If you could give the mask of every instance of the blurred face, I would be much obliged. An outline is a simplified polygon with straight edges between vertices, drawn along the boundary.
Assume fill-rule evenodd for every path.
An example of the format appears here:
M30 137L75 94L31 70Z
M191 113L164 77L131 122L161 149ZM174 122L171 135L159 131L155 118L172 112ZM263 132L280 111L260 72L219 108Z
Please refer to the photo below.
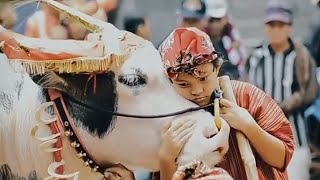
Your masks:
M220 37L222 35L224 27L227 25L228 20L227 16L225 16L221 18L212 18L212 16L209 20L209 24L208 26L209 30L209 33L210 37Z
M277 21L272 21L268 23L265 26L266 33L270 43L273 44L277 44L281 43L286 42L292 31L292 28L290 24L285 23Z
M208 25L207 20L206 18L201 19L191 18L184 18L182 23L182 27L195 27L202 31L206 31Z
M42 10L47 14L45 15L49 15L59 17L60 14L57 10L50 6L46 4L41 4Z
M1 7L0 14L0 25L1 25L7 29L13 29L16 23L17 19L17 15L15 9L10 4L6 4L2 9Z
M189 100L201 106L201 105L205 105L209 103L210 101L210 97L212 93L218 86L218 82L217 77L218 73L218 69L214 68L213 64L211 63L208 63L197 66L196 68L201 71L204 72L202 76L198 78L186 73L179 73L177 78L173 79L172 78L173 85L175 89L180 95Z
M145 19L145 24L139 25L138 29L137 34L138 35L143 38L147 40L150 40L151 32L150 24L149 20Z

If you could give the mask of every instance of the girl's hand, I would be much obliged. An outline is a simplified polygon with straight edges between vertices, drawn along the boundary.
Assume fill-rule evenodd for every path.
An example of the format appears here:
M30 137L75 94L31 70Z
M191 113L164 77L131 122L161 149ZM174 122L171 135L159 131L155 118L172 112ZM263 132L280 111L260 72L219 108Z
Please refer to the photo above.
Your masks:
M220 109L220 114L223 119L227 121L230 126L235 129L245 132L248 126L249 127L252 123L256 123L256 122L251 115L247 110L238 106L237 104L225 99L221 99L220 101L220 105L222 106Z
M162 130L162 140L160 149L159 154L160 158L174 161L177 158L186 142L191 137L194 127L195 129L196 124L196 120L186 119L177 119L176 121L170 122L167 123Z
M104 174L105 178L109 180L135 180L135 178L133 172L128 169L121 164L117 164L117 166L106 169L105 173Z

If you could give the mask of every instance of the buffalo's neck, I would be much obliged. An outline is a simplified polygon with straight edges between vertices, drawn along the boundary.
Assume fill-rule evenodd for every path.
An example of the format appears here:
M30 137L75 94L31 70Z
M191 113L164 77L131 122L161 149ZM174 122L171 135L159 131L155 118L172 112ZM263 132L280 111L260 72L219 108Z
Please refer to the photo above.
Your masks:
M88 131L88 133L99 138L103 138L107 134L113 129L113 123L116 117L113 116L112 113L107 113L97 109L102 109L111 112L117 111L117 103L118 99L116 91L116 85L113 72L109 72L107 73L99 74L92 78L90 75L83 74L73 75L69 74L59 75L67 82L68 86L64 90L63 97L69 113L75 122L78 128L82 127ZM95 109L91 109L84 106L87 105ZM78 102L73 101L74 98Z
M98 136L99 138L103 138L105 134L106 134L112 130L114 126L113 124L115 117L111 113L107 113L94 109L90 109L70 100L70 98L66 97L64 99L67 106L69 112L71 116L75 122L78 128L83 127L93 136ZM81 102L90 106L95 107L101 108L108 111L112 112L116 111L115 100L114 98L110 97L110 99L101 98L92 96L93 97L85 97L79 102Z
M0 123L3 125L0 128L0 140L2 145L1 152L4 158L0 157L1 161L6 163L10 166L12 171L22 175L25 172L31 172L37 169L40 177L45 177L47 168L52 159L48 154L39 148L40 141L36 140L31 134L31 130L37 125L42 123L35 116L37 110L45 100L42 95L41 88L37 87L30 79L26 78L17 81L13 81L6 85L7 90L2 92L5 98L0 100L2 103L7 104L7 109L0 108L2 110L6 110L1 114ZM44 137L51 135L50 129L46 126L41 126L35 136ZM13 90L10 86L14 84L18 85ZM36 160L41 158L41 161L34 162L31 160ZM27 145L26 143L31 143Z

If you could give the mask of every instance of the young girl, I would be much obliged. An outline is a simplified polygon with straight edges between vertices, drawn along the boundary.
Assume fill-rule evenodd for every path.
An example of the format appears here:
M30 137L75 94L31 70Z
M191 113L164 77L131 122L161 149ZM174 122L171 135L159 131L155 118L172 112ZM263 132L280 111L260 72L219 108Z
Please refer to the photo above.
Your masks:
M242 180L246 179L246 175L243 163L240 154L235 136L235 131L240 131L245 134L251 144L254 155L256 159L256 163L260 180L267 179L273 180L278 179L288 179L286 168L293 154L294 146L293 133L289 122L278 105L268 96L264 92L252 85L238 81L232 81L232 87L236 98L237 104L224 99L220 100L220 108L221 117L228 122L232 129L230 133L229 142L229 148L224 160L218 165L224 169L236 180ZM185 98L199 105L205 105L213 101L210 96L214 91L219 89L218 73L223 61L219 54L215 51L207 34L195 28L178 28L173 31L164 42L160 45L159 50L167 74L177 92ZM186 129L182 123L180 127L168 127L164 130L162 144L159 153L160 159L160 179L172 179L173 174L177 168L175 161L184 145L178 142L192 131L192 129ZM213 108L208 109L213 115Z

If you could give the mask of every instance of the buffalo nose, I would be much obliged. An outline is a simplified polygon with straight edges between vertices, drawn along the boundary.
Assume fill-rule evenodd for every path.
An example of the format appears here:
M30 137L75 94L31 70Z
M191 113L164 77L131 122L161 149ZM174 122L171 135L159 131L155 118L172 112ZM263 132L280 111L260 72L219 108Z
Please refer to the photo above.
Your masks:
M217 134L217 130L212 127L205 127L204 131L203 132L204 137L208 138L208 139L213 137Z

